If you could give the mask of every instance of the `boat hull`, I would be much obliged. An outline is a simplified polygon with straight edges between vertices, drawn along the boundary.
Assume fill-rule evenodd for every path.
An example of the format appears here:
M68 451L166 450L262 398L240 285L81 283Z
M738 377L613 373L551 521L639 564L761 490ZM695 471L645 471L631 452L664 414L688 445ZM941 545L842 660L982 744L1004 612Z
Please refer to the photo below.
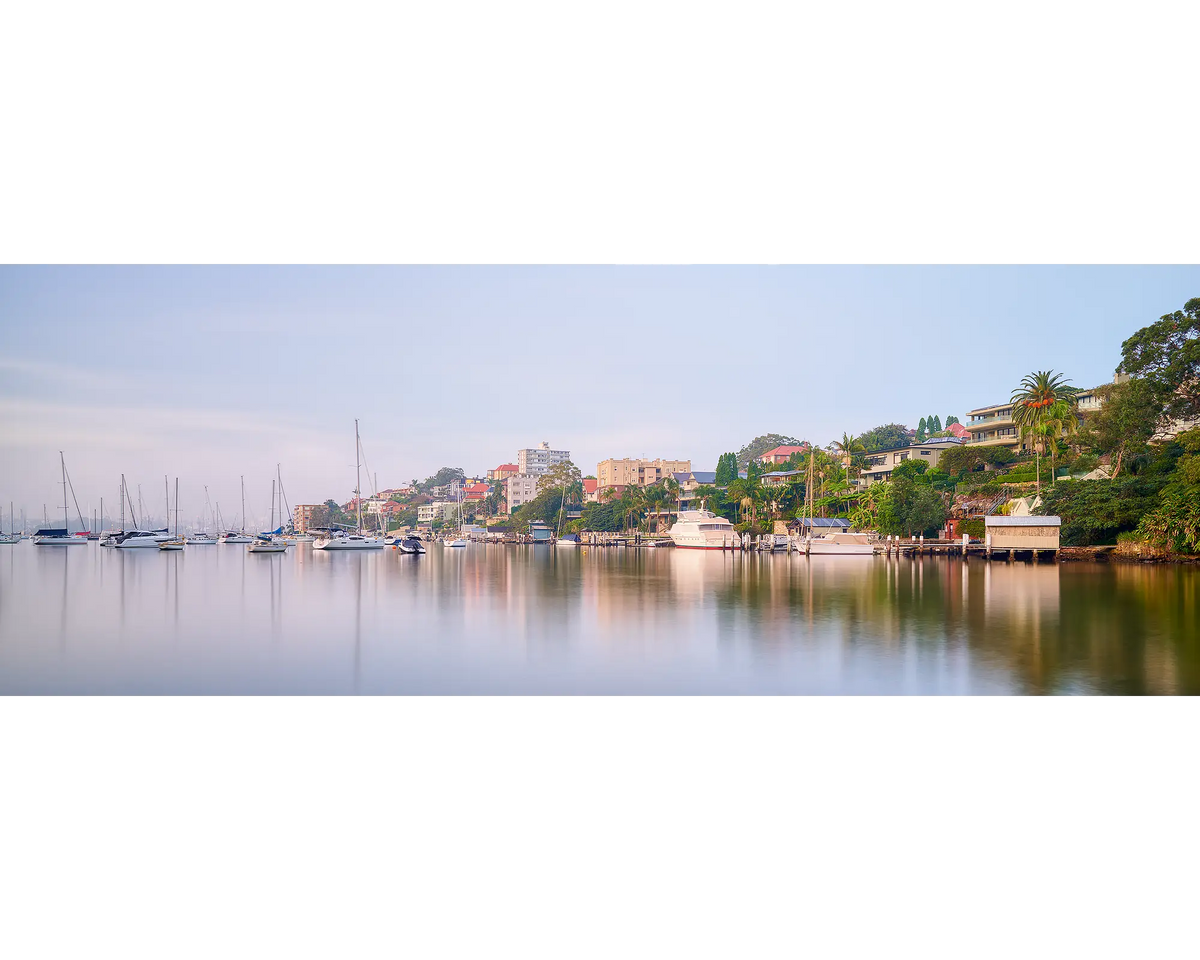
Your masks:
M247 546L247 552L255 554L280 554L286 552L287 547L287 543L268 543L266 544L251 544Z
M830 543L819 540L812 540L807 545L807 552L810 556L815 555L846 555L869 556L873 555L875 551L873 544L837 543Z
M88 542L85 538L73 537L39 537L35 536L33 539L34 544L40 546L69 546L79 544L85 544Z
M328 551L337 551L360 550L383 549L385 545L382 539L374 538L336 538L331 540L324 541L320 540L314 542L313 549Z

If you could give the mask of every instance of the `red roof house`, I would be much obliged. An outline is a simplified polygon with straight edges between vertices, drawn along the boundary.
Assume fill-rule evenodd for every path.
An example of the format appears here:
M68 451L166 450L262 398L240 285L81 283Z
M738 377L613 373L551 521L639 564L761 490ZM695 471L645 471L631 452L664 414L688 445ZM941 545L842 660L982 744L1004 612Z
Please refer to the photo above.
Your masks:
M807 444L791 445L780 446L768 451L757 458L759 463L776 465L786 463L793 454L807 452L809 448Z

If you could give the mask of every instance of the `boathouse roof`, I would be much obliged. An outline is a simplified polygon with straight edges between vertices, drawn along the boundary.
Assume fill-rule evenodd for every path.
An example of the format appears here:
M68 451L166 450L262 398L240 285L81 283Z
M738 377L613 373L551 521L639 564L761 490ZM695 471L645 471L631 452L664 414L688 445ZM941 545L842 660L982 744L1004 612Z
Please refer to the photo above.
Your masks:
M985 516L985 527L1020 527L1061 526L1061 518L1057 516Z

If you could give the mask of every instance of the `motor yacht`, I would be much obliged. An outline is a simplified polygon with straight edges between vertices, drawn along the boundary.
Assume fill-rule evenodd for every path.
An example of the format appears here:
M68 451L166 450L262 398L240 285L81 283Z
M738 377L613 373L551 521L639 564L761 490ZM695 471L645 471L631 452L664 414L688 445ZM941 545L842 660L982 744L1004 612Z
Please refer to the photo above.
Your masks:
M420 555L427 552L422 542L417 537L406 537L395 541L395 548L403 553L413 555Z
M128 549L135 548L158 548L160 544L173 539L165 529L154 531L147 531L135 530L123 532L119 534L116 541L113 545L118 548Z
M677 521L670 530L670 536L676 547L692 549L741 549L741 538L730 521L707 510L682 510Z
M219 542L217 537L207 533L201 533L188 536L184 538L186 543L190 545L213 545Z
M370 536L360 533L347 534L343 533L334 533L326 537L318 538L313 543L313 549L320 550L348 550L381 549L385 546L383 537Z
M556 546L563 547L579 547L581 544L580 534L565 534L557 539Z
M235 532L227 532L219 537L218 542L224 544L249 544L254 542L254 538L243 533Z

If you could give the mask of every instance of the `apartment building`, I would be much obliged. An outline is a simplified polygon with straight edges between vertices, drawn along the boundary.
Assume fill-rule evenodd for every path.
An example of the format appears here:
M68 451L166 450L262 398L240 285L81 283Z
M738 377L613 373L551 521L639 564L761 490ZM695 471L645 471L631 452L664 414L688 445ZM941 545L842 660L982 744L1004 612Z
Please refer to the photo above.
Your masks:
M538 476L546 473L556 465L570 459L569 451L563 450L551 450L547 442L543 441L538 447L519 450L517 466L519 475Z
M436 501L431 503L419 505L417 509L417 522L427 524L437 520L444 520L458 516L459 503L449 501Z
M861 471L859 479L862 486L869 486L873 483L889 479L896 466L910 459L918 459L928 463L930 470L936 467L942 455L946 450L959 448L964 442L958 438L936 438L922 443L879 451L866 455L867 466Z
M1013 404L1007 403L982 407L968 412L968 421L965 425L970 433L970 443L977 445L996 446L1003 446L1016 453L1020 451L1022 444L1019 430L1012 418Z
M534 475L517 474L508 478L505 482L506 500L508 513L512 513L522 505L531 501L537 496L537 484L538 476Z
M297 533L306 533L311 525L313 512L324 504L297 504L293 510L293 525Z
M691 473L691 460L676 461L657 459L610 459L597 464L597 482L600 489L612 486L647 486L652 485L676 473Z

